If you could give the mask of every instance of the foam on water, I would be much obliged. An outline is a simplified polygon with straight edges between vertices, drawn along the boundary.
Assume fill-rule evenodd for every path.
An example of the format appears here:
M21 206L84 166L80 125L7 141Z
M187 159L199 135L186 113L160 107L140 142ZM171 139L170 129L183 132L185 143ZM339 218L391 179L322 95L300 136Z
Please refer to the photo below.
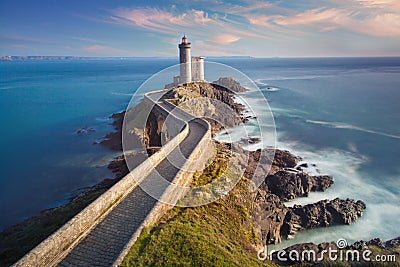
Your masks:
M306 122L326 126L339 129L344 129L355 130L373 134L376 134L392 138L399 139L400 139L400 136L398 135L382 132L364 128L349 124L341 122L330 122L324 121L308 120L308 119L304 121Z

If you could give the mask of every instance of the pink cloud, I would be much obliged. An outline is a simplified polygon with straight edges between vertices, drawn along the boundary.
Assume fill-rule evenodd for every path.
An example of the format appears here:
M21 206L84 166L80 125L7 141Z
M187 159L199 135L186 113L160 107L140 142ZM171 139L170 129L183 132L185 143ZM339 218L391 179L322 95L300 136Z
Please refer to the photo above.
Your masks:
M218 43L228 44L237 41L241 38L247 37L266 38L262 35L246 29L246 25L240 23L229 21L225 16L221 16L217 14L210 14L202 10L192 9L186 11L182 13L176 13L174 8L169 11L152 7L145 8L122 8L112 11L111 23L116 23L127 26L141 28L153 32L163 33L163 34L176 36L177 34L184 33L204 39L208 39Z
M388 12L372 12L366 15L359 11L349 11L345 9L334 8L328 9L318 8L291 15L278 15L270 16L262 15L257 17L245 15L245 16L251 24L264 27L282 32L289 32L294 29L306 31L310 28L316 28L319 32L330 31L340 29L373 36L400 36L400 14ZM386 1L384 0L374 0L377 1ZM373 0L364 0L372 2Z
M400 10L400 1L398 0L356 0L357 2L366 7L371 8L375 8L384 9L387 11Z
M197 26L215 22L212 18L209 17L208 13L201 10L192 9L180 14L175 14L171 12L153 7L148 7L144 8L124 8L113 11L112 21L122 24L134 26L157 32L166 33L173 33L175 34L184 28Z
M336 21L341 19L348 14L347 14L340 10L336 9L326 9L326 10L318 8L319 9L314 9L306 11L307 12L297 14L293 16L276 16L273 21L277 24L285 26L296 25L308 25L317 23L324 22Z
M229 44L237 41L241 39L239 36L237 36L229 34L224 34L216 36L215 36L209 39L212 41L216 43L223 44Z

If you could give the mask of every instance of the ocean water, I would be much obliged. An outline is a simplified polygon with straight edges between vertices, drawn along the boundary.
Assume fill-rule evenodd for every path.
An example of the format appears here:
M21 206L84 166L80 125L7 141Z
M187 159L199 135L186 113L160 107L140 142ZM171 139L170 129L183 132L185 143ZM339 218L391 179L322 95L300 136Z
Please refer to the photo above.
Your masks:
M316 164L315 168L311 167L307 170L313 174L326 174L333 175L335 182L333 186L325 192L312 193L306 198L299 198L286 204L290 206L297 204L309 204L327 198L332 199L336 197L359 199L364 201L367 206L365 214L358 222L348 226L337 226L302 232L293 240L287 240L271 249L279 249L300 242L314 242L335 241L342 237L350 242L378 237L388 239L400 236L400 200L399 196L400 188L400 108L400 58L331 58L324 59L253 59L251 64L242 63L229 65L239 68L256 82L269 102L275 119L276 128L277 148L286 149L303 158L304 162ZM252 102L252 92L241 95ZM259 148L253 145L252 149Z
M104 179L113 177L112 173L108 171L107 166L116 153L94 143L113 130L109 116L114 113L125 109L133 93L149 76L176 62L170 59L134 59L130 60L44 61L22 61L0 62L0 145L1 149L0 160L0 230L31 216L46 208L55 207L67 202L69 197L82 188L96 184ZM79 135L75 132L84 126L93 127L97 132Z
M302 232L293 241L284 241L280 247L293 243L309 241L316 242L346 238L348 242L376 237L387 239L399 236L400 210L400 167L398 163L400 156L400 58L351 58L263 59L240 58L236 59L211 59L238 69L255 81L262 91L272 109L276 125L277 147L287 149L300 156L308 163L315 163L317 167L308 169L312 173L333 174L336 183L325 192L313 193L307 198L299 198L287 205L312 203L321 199L338 197L360 199L367 204L366 213L358 222L350 226L340 226ZM126 107L132 95L142 82L161 69L178 62L174 59L134 59L128 60L80 61L50 61L0 62L0 121L2 128L0 135L1 154L0 199L0 227L4 228L32 215L45 208L52 207L65 203L76 190L96 183L107 177L113 177L105 166L116 153L92 143L112 130L108 116ZM97 132L77 135L76 130L84 126L94 127ZM251 104L253 99L250 91L241 95Z

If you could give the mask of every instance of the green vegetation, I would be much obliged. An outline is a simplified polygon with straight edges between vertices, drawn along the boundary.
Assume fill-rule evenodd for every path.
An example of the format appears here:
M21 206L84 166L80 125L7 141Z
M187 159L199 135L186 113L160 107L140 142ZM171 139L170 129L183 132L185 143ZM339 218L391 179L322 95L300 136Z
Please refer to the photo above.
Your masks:
M248 215L252 207L252 196L248 189L249 180L243 178L227 196L215 202L203 206L187 208L175 207L162 217L156 225L144 229L137 241L123 261L122 266L252 266L261 266L272 262L262 262L257 259L257 253L254 246L258 239ZM205 184L222 175L227 165L226 159L219 156L205 169L201 175L195 173L192 186L197 186Z

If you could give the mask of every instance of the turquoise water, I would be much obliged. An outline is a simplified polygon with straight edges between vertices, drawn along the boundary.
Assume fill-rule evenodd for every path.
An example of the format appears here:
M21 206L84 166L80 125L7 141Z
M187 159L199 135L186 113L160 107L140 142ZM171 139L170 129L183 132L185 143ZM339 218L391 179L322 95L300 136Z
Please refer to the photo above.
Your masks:
M95 184L105 178L114 177L105 167L116 153L92 143L113 130L108 117L113 113L125 109L131 97L138 86L155 72L176 62L172 60L136 59L134 60L76 61L26 61L0 62L0 123L2 127L0 134L1 159L0 168L0 215L0 229L22 220L37 213L43 209L63 204L78 189ZM76 131L85 125L96 129L95 133L77 135Z
M292 242L334 240L345 238L350 241L378 236L386 239L400 235L398 228L400 215L399 203L400 169L398 162L400 154L400 110L398 106L400 98L400 58L331 58L327 59L213 59L239 69L255 81L263 91L272 108L277 128L277 147L289 149L301 156L308 162L317 164L317 169L309 169L315 173L326 173L334 175L335 185L325 193L312 193L309 198L298 199L294 202L303 204L334 197L350 197L364 200L367 205L366 215L354 225L320 229L302 233ZM0 62L0 122L3 128L0 134L1 155L0 198L2 204L0 226L3 228L30 216L45 208L62 204L79 188L92 185L107 177L113 177L105 167L115 153L92 143L112 130L107 116L125 108L131 97L140 84L157 71L176 63L175 59L133 59L129 60L86 61L50 61ZM85 125L96 129L95 133L76 135L75 131ZM252 92L243 95L251 104ZM282 246L290 244L287 240Z

